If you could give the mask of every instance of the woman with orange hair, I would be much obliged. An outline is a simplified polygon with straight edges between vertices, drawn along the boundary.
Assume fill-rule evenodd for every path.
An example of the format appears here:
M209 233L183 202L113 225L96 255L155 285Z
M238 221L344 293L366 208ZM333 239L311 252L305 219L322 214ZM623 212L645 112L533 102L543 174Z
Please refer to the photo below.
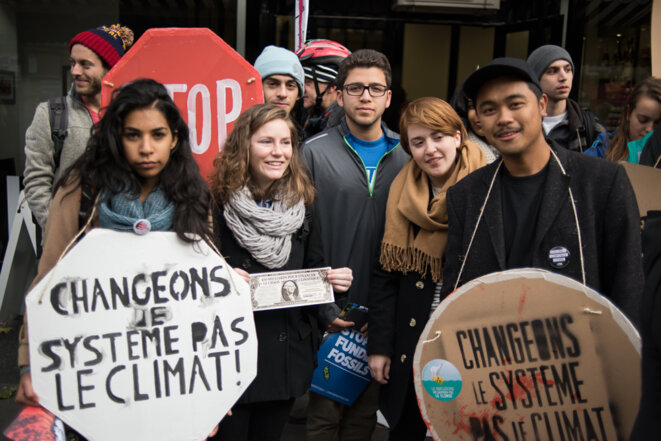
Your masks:
M412 361L417 341L430 315L440 302L440 289L442 281L442 264L447 238L447 218L446 192L448 188L476 169L485 165L485 155L479 147L467 140L466 130L457 114L448 103L438 98L428 97L418 99L409 105L400 118L400 138L402 146L411 156L391 185L387 204L385 230L381 247L380 268L375 269L370 287L369 306L370 324L368 344L369 364L372 375L381 384L380 407L390 426L390 440L425 439L426 428L418 409L412 378Z

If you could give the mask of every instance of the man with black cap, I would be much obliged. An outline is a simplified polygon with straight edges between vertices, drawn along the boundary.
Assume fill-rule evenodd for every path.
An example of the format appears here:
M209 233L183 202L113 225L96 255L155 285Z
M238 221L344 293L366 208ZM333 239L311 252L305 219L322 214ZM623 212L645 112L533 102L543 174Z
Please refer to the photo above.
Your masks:
M547 104L536 77L524 60L509 58L498 58L469 76L465 83L465 92L473 101L488 142L500 151L501 159L474 172L447 191L447 203L449 232L443 277L442 298L464 283L486 274L507 269L530 267L548 270L577 280L608 297L637 324L643 280L640 235L640 220L634 192L624 170L620 165L559 148L553 141L545 139L542 128L542 120Z
M561 146L570 150L582 152L589 148L600 133L605 131L605 127L593 112L586 108L582 108L577 102L569 98L572 87L574 70L574 65L570 55L564 48L554 45L544 45L533 51L528 58L528 63L536 78L539 82L542 90L548 98L543 124L544 132L548 138L553 139Z
M104 76L119 60L133 43L134 35L130 28L116 24L86 30L76 35L69 43L70 72L73 79L73 84L67 96L55 98L40 104L37 108L32 122L26 132L24 183L26 198L31 211L41 227L45 228L54 185L64 172L85 150L93 124L98 122L101 99L101 83Z

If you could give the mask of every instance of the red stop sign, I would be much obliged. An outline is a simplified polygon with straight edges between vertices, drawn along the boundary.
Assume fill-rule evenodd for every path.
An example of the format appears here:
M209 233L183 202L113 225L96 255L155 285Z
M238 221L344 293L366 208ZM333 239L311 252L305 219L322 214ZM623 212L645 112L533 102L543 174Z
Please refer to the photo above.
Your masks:
M239 114L252 105L263 102L261 79L255 68L208 28L156 28L147 30L128 52L105 76L102 86L102 106L108 106L112 92L124 83L141 78L151 78L165 85L189 127L191 149L205 179L211 173L213 160L222 147L226 138Z

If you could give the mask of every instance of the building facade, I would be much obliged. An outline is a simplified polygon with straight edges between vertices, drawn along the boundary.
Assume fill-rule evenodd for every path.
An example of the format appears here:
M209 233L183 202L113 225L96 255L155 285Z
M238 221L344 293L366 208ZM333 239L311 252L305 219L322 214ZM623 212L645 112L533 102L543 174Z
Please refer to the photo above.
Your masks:
M406 101L429 95L450 99L465 77L477 67L498 56L526 57L534 48L547 43L562 45L572 54L576 68L572 97L594 110L610 128L616 125L629 90L638 81L651 74L650 23L653 0L337 0L331 1L311 0L307 38L331 38L353 50L369 47L385 52L393 67L393 102L385 118L389 125L396 127L399 110ZM293 48L294 0L109 0L102 3L73 0L0 0L0 131L0 167L3 173L21 173L24 166L24 134L38 102L65 92L70 82L68 71L68 42L77 32L91 27L119 22L132 28L138 37L150 27L208 27L235 48L240 46L247 61L253 62L265 45L272 44Z

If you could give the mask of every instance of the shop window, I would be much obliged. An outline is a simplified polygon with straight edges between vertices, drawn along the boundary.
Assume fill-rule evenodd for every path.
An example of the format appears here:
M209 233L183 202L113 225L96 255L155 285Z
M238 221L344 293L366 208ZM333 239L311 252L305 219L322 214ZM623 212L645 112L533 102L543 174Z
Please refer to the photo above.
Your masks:
M650 21L651 17L651 0L590 0L587 5L579 93L579 103L593 110L611 131L619 124L627 97L636 83L651 75Z
M412 100L426 96L434 96L446 99L449 78L451 27L447 25L435 25L407 23L404 29L404 42L402 76L402 87L405 91L408 99Z
M455 87L458 88L462 85L464 80L476 69L489 63L493 57L495 29L491 27L461 26L460 31L457 70L456 83Z
M527 59L528 51L528 44L530 32L527 29L522 31L514 32L510 32L506 34L505 45L505 56L510 57L523 59Z

